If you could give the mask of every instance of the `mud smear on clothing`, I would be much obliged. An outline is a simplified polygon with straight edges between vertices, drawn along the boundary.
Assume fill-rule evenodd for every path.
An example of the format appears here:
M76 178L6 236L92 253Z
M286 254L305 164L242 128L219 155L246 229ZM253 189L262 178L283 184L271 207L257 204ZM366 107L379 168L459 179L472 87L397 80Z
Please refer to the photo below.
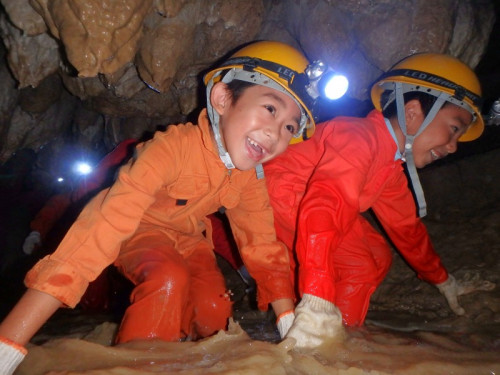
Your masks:
M115 324L103 324L84 339L60 339L52 340L43 345L29 348L29 354L19 368L16 375L67 374L107 375L112 374L130 375L135 374L232 374L236 373L253 374L358 374L363 373L390 374L491 374L500 370L499 353L474 351L437 334L426 332L402 335L371 327L351 331L344 343L330 343L313 352L300 352L293 349L293 339L288 339L278 344L251 339L237 323L231 322L228 331L222 331L208 339L196 342L173 343L158 341L140 341L114 346L108 346L116 328Z

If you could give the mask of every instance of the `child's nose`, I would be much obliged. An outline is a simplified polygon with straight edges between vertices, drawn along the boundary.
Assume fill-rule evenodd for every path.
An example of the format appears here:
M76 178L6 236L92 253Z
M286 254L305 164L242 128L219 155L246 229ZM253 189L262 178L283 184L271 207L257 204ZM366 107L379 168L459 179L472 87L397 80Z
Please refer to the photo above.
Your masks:
M447 149L448 153L455 153L457 150L457 140L453 139L455 140L450 141L447 145Z
M279 127L277 126L269 125L264 128L264 132L267 137L274 141L278 138L279 134Z

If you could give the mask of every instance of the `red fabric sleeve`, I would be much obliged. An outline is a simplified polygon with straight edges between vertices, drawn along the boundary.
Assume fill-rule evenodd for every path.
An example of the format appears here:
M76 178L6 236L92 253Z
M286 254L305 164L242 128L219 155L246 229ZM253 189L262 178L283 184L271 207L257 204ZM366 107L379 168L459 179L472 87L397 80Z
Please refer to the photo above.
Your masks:
M78 187L71 195L72 202L77 202L90 192L94 191L96 192L106 187L106 182L110 177L109 175L114 168L126 162L130 158L132 146L138 142L134 139L127 139L119 144L118 146L104 157L94 169L92 173L81 181Z
M269 202L265 179L252 178L247 185L241 187L245 191L236 207L226 210L226 214L229 220L234 237L239 249L242 259L250 274L255 279L257 286L257 292L258 306L260 310L267 310L269 303L284 298L295 299L290 278L290 265L286 246L281 242L277 242L272 209Z
M448 275L446 270L442 264L439 256L434 249L425 226L417 216L415 203L412 195L407 185L408 181L401 168L399 173L394 174L384 190L377 200L373 205L373 209L384 228L396 247L405 259L417 273L418 277L434 284L443 282L447 279Z
M31 221L30 226L32 231L37 231L40 233L42 241L44 241L48 234L55 224L64 214L72 202L71 201L70 194L59 194L51 197L37 214L33 220Z

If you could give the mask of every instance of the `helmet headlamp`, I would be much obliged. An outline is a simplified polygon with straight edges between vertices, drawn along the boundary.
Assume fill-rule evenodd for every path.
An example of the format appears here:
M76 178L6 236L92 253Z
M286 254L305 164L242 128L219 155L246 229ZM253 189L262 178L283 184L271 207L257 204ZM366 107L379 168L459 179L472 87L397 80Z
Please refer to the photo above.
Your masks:
M85 162L78 162L74 164L73 170L74 172L79 175L87 175L91 173L92 171L92 167L89 163Z
M306 86L306 90L311 97L315 99L321 97L331 100L336 100L342 97L346 93L348 86L348 79L343 75L336 73L323 62L318 59L308 66L305 72L309 82Z

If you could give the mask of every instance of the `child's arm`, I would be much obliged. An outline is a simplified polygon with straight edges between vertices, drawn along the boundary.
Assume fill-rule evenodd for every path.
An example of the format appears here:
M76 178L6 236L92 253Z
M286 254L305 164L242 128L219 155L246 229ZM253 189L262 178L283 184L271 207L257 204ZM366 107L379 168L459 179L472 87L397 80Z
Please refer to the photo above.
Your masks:
M48 294L29 288L0 325L0 336L8 339L22 346L26 345L38 330L53 314L62 304L60 301Z
M293 292L289 275L290 269L287 249L282 243L277 241L273 221L273 214L269 201L265 181L253 178L243 187L239 205L226 211L234 237L243 260L250 274L256 280L258 291L258 305L261 310L265 310L270 302L278 317L282 313L293 309Z
M24 347L41 327L61 305L61 302L48 294L32 289L28 289L27 291L11 311L0 325L0 373L7 375L12 374L23 359L27 352Z
M448 276L447 272L433 246L425 226L421 220L417 217L415 202L407 184L407 179L402 171L396 171L387 182L384 190L373 204L372 208L377 217L394 244L401 254L416 272L420 278L434 284L439 284L447 280Z

